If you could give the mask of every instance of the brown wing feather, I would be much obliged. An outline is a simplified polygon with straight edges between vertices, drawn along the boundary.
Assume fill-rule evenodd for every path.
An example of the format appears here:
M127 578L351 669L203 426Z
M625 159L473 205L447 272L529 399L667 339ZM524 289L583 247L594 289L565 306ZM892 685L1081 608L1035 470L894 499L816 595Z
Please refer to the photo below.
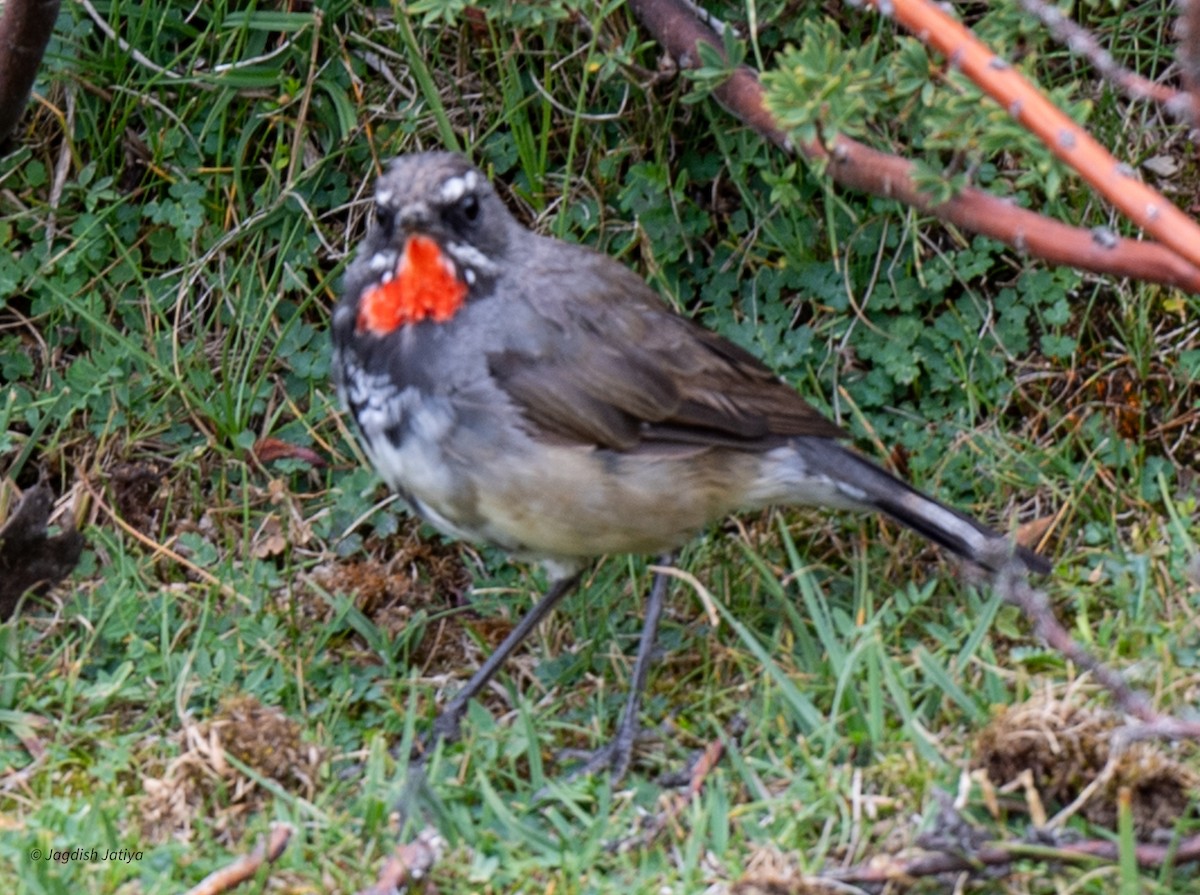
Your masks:
M625 451L662 441L734 446L750 450L766 450L791 436L846 437L844 432L818 412L753 355L715 333L674 313L634 274L610 259L579 248L567 264L542 265L535 276L569 291L571 283L607 285L607 294L557 294L530 296L553 334L537 353L509 349L489 356L489 370L534 426L559 437Z

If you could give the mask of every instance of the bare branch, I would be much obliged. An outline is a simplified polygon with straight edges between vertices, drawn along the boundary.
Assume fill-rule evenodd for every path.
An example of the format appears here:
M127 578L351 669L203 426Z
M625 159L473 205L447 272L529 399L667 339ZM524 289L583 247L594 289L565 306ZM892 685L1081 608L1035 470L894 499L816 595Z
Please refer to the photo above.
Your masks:
M1200 122L1200 0L1179 0L1180 14L1175 31L1179 40L1178 56L1182 72L1182 80L1188 92L1191 109L1191 119L1193 123Z
M359 895L393 895L402 888L423 879L441 858L447 844L437 831L427 827L411 842L399 845L385 863L375 884Z
M1110 693L1120 710L1141 721L1122 734L1127 740L1157 738L1186 738L1200 740L1200 723L1161 715L1155 711L1146 695L1132 688L1120 673L1104 665L1075 640L1056 618L1045 593L1029 585L1024 567L1008 562L995 579L995 589L1006 601L1015 606L1032 622L1036 635L1067 659L1093 676Z
M807 158L828 163L830 176L842 185L899 200L957 226L995 238L1019 250L1055 264L1065 264L1099 273L1168 284L1200 295L1200 269L1161 245L1116 237L1070 226L1019 207L970 187L945 203L935 204L913 183L911 161L878 151L840 135L829 150L817 143L794 146L763 105L763 91L754 69L741 65L713 94L724 107L778 147L789 152L798 151ZM712 31L700 22L682 0L630 0L636 16L683 68L699 66L696 44L702 41L721 53L721 44Z
M38 68L52 33L60 5L59 0L8 0L0 14L0 144L7 140L16 127L35 80Z
M1074 21L1057 6L1043 0L1019 0L1021 7L1039 19L1057 40L1071 52L1083 55L1100 75L1132 99L1149 99L1161 105L1169 112L1177 116L1188 111L1179 104L1180 92L1172 88L1158 84L1120 66L1109 51L1103 48L1092 33Z
M972 850L968 855L943 852L929 852L907 860L895 858L885 859L875 858L868 864L830 872L814 878L856 884L911 882L915 878L934 876L948 873L979 872L985 867L1003 867L1017 860L1041 859L1046 862L1081 863L1120 860L1120 844L1110 840L1087 840L1055 846L1045 846L1022 843L993 844ZM1174 844L1138 843L1134 844L1134 857L1139 867L1151 869L1200 861L1200 836L1193 836Z
M1138 180L1132 167L1117 160L1092 136L1061 111L1015 69L992 52L961 23L927 0L887 0L887 8L899 23L942 54L1029 131L1037 136L1058 158L1073 168L1099 193L1136 224L1195 266L1200 267L1200 226L1152 187ZM867 0L882 10L881 0Z
M186 895L219 895L254 877L264 863L274 863L284 851L294 831L290 825L280 824L274 826L267 841L259 843L251 853L239 857L229 864L215 871L190 890Z

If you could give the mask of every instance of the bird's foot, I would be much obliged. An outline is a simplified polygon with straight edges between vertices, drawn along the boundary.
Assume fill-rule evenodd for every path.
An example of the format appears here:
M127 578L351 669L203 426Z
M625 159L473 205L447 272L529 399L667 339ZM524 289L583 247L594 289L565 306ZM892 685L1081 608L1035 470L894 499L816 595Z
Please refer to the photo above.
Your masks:
M630 765L637 732L636 728L631 731L620 731L616 737L604 745L594 750L562 750L557 757L561 760L577 760L580 764L568 769L563 776L566 781L607 771L614 783L619 782L626 774Z
M459 738L462 719L465 713L465 706L451 704L436 718L427 733L414 738L407 760L411 764L423 764L439 742L452 743ZM398 760L404 760L400 752L403 742L398 742L392 748L392 755Z
M451 743L459 739L461 723L466 706L452 703L436 718L429 733L426 738L429 748L435 746L440 741Z

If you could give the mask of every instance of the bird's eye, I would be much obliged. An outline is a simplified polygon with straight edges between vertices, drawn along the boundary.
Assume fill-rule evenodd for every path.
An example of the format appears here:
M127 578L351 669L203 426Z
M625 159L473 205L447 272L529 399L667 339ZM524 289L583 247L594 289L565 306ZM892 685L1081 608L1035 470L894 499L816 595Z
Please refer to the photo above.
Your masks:
M467 221L472 222L478 219L481 209L480 204L476 196L471 194L467 194L461 200L459 204L460 211Z
M377 227L383 232L386 237L390 237L394 231L395 219L395 213L393 209L383 204L376 204L374 210Z

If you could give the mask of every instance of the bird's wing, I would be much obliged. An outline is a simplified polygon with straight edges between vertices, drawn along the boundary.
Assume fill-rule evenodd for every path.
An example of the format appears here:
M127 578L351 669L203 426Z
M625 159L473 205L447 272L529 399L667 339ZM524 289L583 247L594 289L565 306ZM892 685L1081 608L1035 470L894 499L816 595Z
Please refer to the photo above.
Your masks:
M500 350L487 356L490 373L534 428L557 438L621 450L665 442L735 446L750 450L767 449L792 436L845 437L845 433L817 411L753 355L719 335L671 311L638 276L612 260L581 248L551 269L537 269L531 279L555 284L552 290L530 296L546 332L536 351L528 348Z

